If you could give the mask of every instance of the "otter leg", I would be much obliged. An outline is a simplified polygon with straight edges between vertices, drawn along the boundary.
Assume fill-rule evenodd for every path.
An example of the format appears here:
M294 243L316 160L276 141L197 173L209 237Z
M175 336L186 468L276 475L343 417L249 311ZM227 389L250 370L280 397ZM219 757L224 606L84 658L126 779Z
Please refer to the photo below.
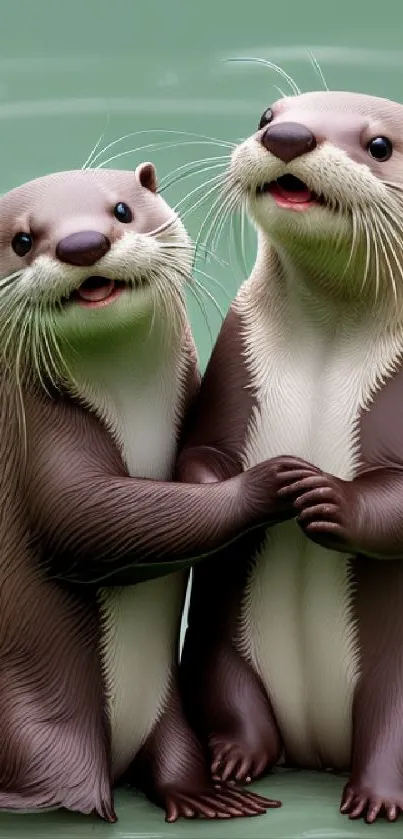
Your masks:
M180 817L191 818L200 817L208 819L254 816L263 814L267 809L280 806L280 802L266 798L244 790L236 790L215 785L211 781L202 747L186 721L177 687L177 679L173 684L167 706L136 758L130 773L132 781L156 804L166 810L166 821L173 822Z
M282 751L280 733L267 694L257 674L236 648L235 641L242 597L248 578L248 563L243 557L253 556L257 540L249 535L242 538L233 550L240 558L233 557L229 566L224 562L206 562L194 569L194 574L188 624L180 670L181 687L189 720L204 746L210 750L212 779L217 782L248 782L257 778L277 763Z
M353 713L353 732L351 776L343 792L340 811L352 819L362 817L371 824L380 816L385 816L390 821L394 821L403 809L403 562L391 560L387 562L360 557L355 561L356 617L360 643L361 663L361 673L354 700Z

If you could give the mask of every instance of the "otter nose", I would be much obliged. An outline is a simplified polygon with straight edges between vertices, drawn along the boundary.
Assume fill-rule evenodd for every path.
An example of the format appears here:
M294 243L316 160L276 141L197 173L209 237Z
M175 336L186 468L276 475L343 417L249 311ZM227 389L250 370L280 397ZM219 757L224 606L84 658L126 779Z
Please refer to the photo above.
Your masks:
M56 248L56 255L59 260L63 262L78 266L91 266L107 253L111 246L109 239L101 233L94 231L82 231L70 235L62 239L58 244Z
M265 148L282 161L287 163L300 156L314 149L317 145L316 140L311 131L301 124L281 122L283 123L269 125L261 137L261 141Z

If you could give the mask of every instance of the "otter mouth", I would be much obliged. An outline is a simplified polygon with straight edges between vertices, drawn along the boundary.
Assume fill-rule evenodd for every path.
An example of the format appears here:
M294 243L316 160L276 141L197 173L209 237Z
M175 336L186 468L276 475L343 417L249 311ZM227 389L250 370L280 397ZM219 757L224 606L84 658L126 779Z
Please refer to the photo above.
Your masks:
M72 293L69 300L81 306L90 308L103 307L111 303L125 291L128 287L126 283L122 281L114 280L101 276L90 276L76 289Z
M267 182L257 188L256 192L257 196L265 194L270 194L279 207L296 211L303 211L314 206L319 206L324 204L323 198L311 190L303 181L291 174L286 174L271 182Z

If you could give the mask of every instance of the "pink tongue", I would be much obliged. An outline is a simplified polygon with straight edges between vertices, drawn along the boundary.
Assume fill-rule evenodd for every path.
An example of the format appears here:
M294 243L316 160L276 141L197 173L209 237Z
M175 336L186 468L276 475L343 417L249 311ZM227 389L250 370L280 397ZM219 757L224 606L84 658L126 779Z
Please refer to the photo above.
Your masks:
M312 200L312 192L308 188L294 192L283 188L278 182L276 185L279 193L291 203L304 203L308 202Z
M77 291L78 296L82 299L88 302L99 302L108 298L114 290L115 282L112 280L105 281L101 284L92 286L83 284Z

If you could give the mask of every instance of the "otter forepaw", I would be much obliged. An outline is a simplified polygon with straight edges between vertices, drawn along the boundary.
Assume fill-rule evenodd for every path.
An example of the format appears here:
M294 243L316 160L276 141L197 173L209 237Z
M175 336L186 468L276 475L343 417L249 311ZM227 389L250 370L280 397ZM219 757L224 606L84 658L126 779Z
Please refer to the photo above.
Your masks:
M297 521L306 534L314 541L329 547L347 547L350 543L349 533L352 511L351 484L312 467L311 475L285 474L283 486L277 491L281 499L291 498L297 515Z
M271 752L262 745L254 748L222 736L218 737L212 736L209 742L210 752L212 757L211 770L213 780L218 783L248 783L262 775L264 771L272 762Z
M281 802L263 797L248 791L213 786L197 792L172 790L167 792L164 797L164 805L166 813L166 821L170 823L174 822L179 818L226 819L240 817L251 817L264 814L270 808L281 807Z
M396 821L401 811L403 811L403 792L399 795L379 795L373 790L349 782L344 788L341 801L340 812L347 815L351 819L364 818L367 823L374 823L378 817L382 816L391 822Z

